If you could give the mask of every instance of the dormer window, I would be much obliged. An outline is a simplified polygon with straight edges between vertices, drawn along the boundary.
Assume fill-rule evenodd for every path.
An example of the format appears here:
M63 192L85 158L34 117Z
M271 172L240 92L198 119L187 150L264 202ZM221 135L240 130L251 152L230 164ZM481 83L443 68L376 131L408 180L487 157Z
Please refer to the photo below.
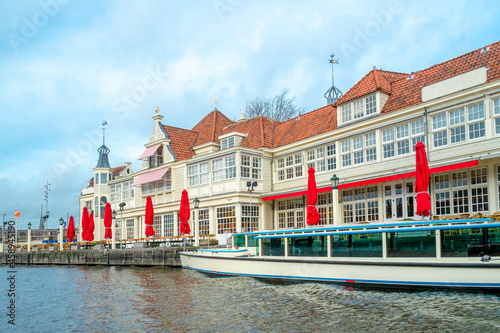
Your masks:
M235 140L234 136L232 136L221 140L221 150L231 148L235 146Z
M163 163L163 145L160 145L156 150L153 155L149 156L149 162L150 168L151 168L162 165Z
M340 112L340 123L343 125L356 120L368 117L378 112L377 105L377 97L376 93L366 97L359 98L341 105Z

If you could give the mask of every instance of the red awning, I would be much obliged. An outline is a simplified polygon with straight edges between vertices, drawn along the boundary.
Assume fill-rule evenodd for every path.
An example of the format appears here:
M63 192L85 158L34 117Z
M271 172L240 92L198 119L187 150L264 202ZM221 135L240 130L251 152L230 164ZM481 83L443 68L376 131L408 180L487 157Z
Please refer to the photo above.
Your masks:
M136 178L132 184L132 186L136 186L147 183L155 181L160 180L170 168L166 166L166 168L161 169L140 175Z
M139 158L138 158L139 160L144 158L152 156L160 146L162 144L158 144L147 148Z
M339 190L375 184L388 182L407 178L411 178L416 176L416 172L415 171L393 175L355 182L343 184L339 185ZM443 172L450 171L478 166L478 159L473 161L459 163L438 167L430 168L430 174L440 173ZM297 196L302 196L307 195L307 190L303 191L289 193L264 197L261 199L265 201L280 199ZM317 192L324 192L331 191L333 187L329 186L330 187L319 188Z

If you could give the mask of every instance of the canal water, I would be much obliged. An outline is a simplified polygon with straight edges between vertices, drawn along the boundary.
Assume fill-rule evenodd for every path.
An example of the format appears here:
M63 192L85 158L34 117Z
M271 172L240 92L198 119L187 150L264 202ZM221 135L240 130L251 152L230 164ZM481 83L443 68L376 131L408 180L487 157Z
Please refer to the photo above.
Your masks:
M364 289L317 283L287 284L270 283L246 277L211 277L189 270L166 268L38 266L38 267L15 267L15 298L7 296L12 284L7 279L12 275L7 267L1 267L1 314L0 332L189 332L419 332L500 332L500 294L421 290L411 291ZM13 298L15 302L15 327L8 323L7 308Z

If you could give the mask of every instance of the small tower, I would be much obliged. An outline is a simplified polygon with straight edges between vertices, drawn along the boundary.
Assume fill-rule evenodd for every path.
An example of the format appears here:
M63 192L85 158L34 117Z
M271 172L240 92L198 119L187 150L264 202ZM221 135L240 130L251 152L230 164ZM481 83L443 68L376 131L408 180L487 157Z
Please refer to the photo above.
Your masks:
M96 166L96 168L110 168L109 160L108 159L108 155L110 151L106 146L105 143L105 126L108 124L107 121L103 121L102 123L103 129L102 127L103 133L103 142L102 146L98 149L99 157L98 162Z
M339 64L338 59L334 59L335 55L332 53L330 56L331 59L329 61L332 65L332 85L327 91L324 95L324 96L327 100L327 105L331 104L338 100L342 95L343 94L334 84L334 69L333 65L335 64Z

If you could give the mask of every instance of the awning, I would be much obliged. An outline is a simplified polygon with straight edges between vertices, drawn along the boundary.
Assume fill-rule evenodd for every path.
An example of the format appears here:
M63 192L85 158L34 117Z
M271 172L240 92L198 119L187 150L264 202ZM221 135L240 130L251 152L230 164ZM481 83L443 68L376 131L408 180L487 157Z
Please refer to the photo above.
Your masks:
M162 144L158 144L147 148L139 158L138 158L139 160L144 158L152 156L160 146Z
M168 167L165 168L153 171L148 173L142 174L137 177L132 184L132 186L139 186L139 185L155 181L160 180L170 168Z
M388 176L376 178L360 181L343 184L338 185L339 190L381 183L389 182L402 179L416 177L416 171L404 173ZM450 171L478 166L478 160L475 160L467 162L459 163L438 167L430 168L430 174L440 173L443 172ZM263 197L262 200L265 201L280 199L298 196L303 196L307 194L307 190L282 194ZM318 188L318 192L324 192L331 191L333 187L329 186L330 187Z

